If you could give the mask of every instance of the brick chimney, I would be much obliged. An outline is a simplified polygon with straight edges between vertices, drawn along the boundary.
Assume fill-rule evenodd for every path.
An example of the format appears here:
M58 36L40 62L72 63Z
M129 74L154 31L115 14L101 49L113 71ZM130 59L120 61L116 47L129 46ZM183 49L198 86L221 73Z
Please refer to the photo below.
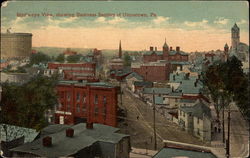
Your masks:
M89 129L93 129L93 123L91 122L87 122L86 124L86 128Z
M176 48L177 53L178 52L180 51L180 47L178 45Z
M170 51L172 51L172 47L170 47Z
M74 135L74 129L70 128L66 129L66 136L69 137L73 137Z
M150 46L150 51L153 51L154 49L154 47L152 46Z
M52 146L52 137L48 136L44 137L42 141L43 141L43 145L44 147L48 147Z

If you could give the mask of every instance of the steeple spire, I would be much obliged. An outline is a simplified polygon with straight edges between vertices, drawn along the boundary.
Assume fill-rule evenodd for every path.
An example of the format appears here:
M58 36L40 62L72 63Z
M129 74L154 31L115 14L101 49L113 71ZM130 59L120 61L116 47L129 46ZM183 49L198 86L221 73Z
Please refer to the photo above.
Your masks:
M122 52L121 41L120 39L119 48L119 58L122 58Z

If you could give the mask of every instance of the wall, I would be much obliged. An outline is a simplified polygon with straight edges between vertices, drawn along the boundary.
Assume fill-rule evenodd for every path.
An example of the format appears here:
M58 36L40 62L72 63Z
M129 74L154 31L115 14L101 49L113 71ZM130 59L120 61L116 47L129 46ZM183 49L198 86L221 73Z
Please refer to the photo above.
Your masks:
M86 118L88 122L99 123L116 127L117 123L116 117L117 113L117 90L115 87L113 88L96 87L86 86L63 85L62 85L58 85L57 88L59 99L62 105L61 107L58 107L55 117L57 123L59 123L59 117L64 116L64 111L68 111L67 117L64 124L75 124L76 117L81 118ZM95 105L95 97L96 95L98 100ZM104 97L106 97L106 104L104 104ZM70 99L68 99L68 94L70 94ZM66 109L68 105L71 109ZM63 111L59 114L58 111ZM76 97L79 96L79 100L78 97ZM105 114L106 111L106 116Z

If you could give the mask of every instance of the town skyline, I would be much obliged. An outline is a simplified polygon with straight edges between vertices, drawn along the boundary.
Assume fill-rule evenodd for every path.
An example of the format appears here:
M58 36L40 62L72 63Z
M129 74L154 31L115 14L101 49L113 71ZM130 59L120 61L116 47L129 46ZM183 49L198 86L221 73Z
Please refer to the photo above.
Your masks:
M148 50L150 46L157 47L160 51L166 39L167 44L173 47L180 46L181 50L188 52L201 51L207 51L221 49L221 51L226 43L231 47L231 28L236 22L240 29L240 41L244 43L249 43L249 24L248 26L249 17L247 14L248 8L248 4L244 2L235 2L228 4L225 2L173 2L136 2L137 6L145 7L139 10L132 2L126 2L118 3L113 1L111 2L99 2L95 4L86 2L75 2L62 9L55 7L61 3L54 2L50 2L50 6L43 2L34 3L30 2L10 2L2 9L2 23L1 32L5 32L9 27L14 32L28 32L33 34L33 47L50 47L73 48L117 49L120 39L122 43L123 50L136 50L134 51ZM146 14L148 17L138 16L129 17L123 16L116 16L121 13L134 14ZM191 8L197 8L194 14ZM58 16L59 13L64 14L64 17ZM27 4L33 7L22 7ZM230 14L227 8L232 8ZM84 10L80 5L84 3ZM82 16L78 15L82 12ZM34 14L29 16L26 14Z

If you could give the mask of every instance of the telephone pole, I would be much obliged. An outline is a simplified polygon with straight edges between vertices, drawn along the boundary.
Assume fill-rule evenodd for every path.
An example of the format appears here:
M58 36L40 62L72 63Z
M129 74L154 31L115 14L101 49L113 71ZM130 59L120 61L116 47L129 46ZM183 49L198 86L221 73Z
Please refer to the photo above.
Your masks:
M157 150L157 142L156 133L155 120L155 109L156 111L155 106L155 93L153 89L153 122L154 136L154 150Z
M228 131L227 135L228 133L227 147L226 154L227 158L231 157L230 156L230 118L231 120L230 115L230 106L229 104L228 118Z

